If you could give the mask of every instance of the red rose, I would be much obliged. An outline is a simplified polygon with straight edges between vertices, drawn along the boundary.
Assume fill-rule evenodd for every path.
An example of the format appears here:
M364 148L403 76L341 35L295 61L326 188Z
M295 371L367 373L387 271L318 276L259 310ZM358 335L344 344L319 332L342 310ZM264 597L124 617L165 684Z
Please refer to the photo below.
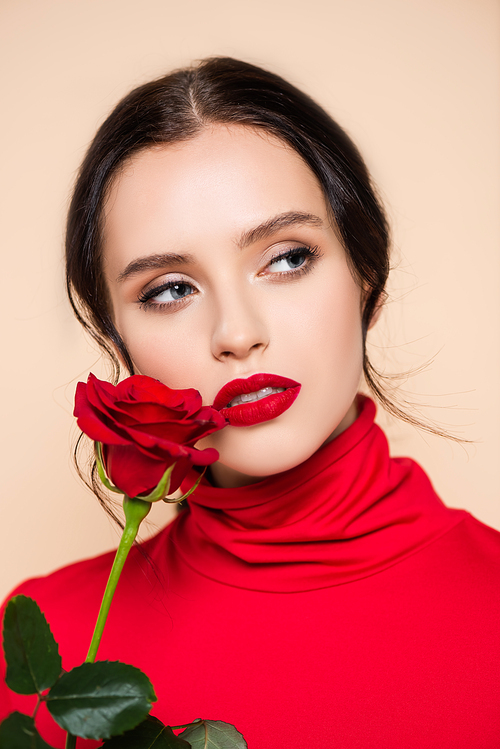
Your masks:
M192 466L207 466L218 459L218 452L212 448L198 450L193 445L200 439L224 427L227 422L216 410L209 406L203 407L201 396L196 389L173 390L148 376L134 375L114 386L90 374L87 383L77 383L74 414L82 431L95 441L102 443L102 451L106 472L109 478L122 492L130 497L148 494L157 486L166 470L175 463L171 478L169 494L178 488Z

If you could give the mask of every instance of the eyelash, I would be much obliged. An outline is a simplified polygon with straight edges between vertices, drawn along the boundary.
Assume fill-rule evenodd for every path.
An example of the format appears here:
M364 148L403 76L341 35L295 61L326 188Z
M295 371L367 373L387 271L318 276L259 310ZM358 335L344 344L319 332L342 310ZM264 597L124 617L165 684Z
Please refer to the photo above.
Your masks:
M195 289L195 287L191 284L181 280L174 281L171 281L149 290L149 291L140 293L138 300L141 308L160 310L179 305L183 300L194 294L189 294L185 297L182 297L178 300L156 303L151 301L157 296L167 290L179 286L186 286Z
M303 264L296 268L285 271L281 271L270 274L276 276L275 281L279 282L281 276L291 277L296 278L306 274L312 269L315 260L319 259L323 255L317 247L302 246L288 250L277 255L271 259L266 267L270 266L288 258L304 256L305 260ZM186 299L195 294L191 294L174 301L156 303L152 301L155 297L167 290L179 286L187 286L196 289L193 285L181 280L174 280L161 285L140 294L138 300L141 308L156 311L164 311L169 308L176 307Z
M302 265L294 269L278 272L276 276L285 275L288 277L302 275L313 269L314 261L320 258L322 254L317 247L300 246L302 247L293 248L277 255L271 259L268 265L269 266L282 260L293 257L305 256L306 260Z

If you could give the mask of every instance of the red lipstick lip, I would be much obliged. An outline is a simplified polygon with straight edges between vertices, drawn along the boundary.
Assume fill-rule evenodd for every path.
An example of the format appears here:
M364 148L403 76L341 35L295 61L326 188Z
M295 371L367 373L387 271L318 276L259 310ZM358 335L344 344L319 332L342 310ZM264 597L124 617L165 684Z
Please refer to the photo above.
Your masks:
M244 379L236 379L224 385L215 397L213 407L221 412L231 426L249 426L273 419L285 412L292 405L299 393L301 384L289 378L274 374L260 373ZM265 387L286 388L283 392L270 395L257 401L250 402L227 408L228 404L237 396L257 391Z

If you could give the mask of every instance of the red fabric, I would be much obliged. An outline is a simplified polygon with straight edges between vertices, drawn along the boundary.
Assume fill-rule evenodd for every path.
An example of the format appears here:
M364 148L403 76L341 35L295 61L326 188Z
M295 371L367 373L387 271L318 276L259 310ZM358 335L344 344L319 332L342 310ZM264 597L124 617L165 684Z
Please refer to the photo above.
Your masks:
M381 430L374 426L375 404L367 398L359 398L360 414L354 426L317 452L305 463L291 470L241 488L221 490L204 481L190 500L191 511L182 516L172 530L172 539L184 561L198 571L218 581L244 588L273 592L290 592L311 590L349 582L379 572L432 541L463 519L464 511L446 509L433 490L427 476L416 463L408 459L390 459L387 442Z
M409 459L389 459L384 435L373 422L374 405L364 399L360 416L346 432L293 470L239 490L217 489L204 482L175 522L143 546L147 559L134 548L117 591L98 658L120 659L142 668L150 676L159 698L152 713L172 725L202 717L232 721L245 736L251 749L334 747L338 749L432 749L489 749L500 745L500 535L462 511L445 509L422 470ZM52 626L67 670L84 659L112 558L109 554L64 568L46 578L26 582L17 591L36 598ZM0 718L13 709L30 711L34 700L0 690ZM36 719L43 736L56 747L64 747L64 738L41 708ZM78 747L97 747L97 742L81 742Z

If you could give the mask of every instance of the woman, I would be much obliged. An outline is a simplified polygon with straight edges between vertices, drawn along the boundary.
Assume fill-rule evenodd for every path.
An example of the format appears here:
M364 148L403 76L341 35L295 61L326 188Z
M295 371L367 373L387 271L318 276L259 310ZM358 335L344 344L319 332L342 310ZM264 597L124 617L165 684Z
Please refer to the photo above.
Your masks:
M152 713L173 725L204 716L235 723L252 749L295 746L368 747L494 747L500 742L499 535L464 512L445 508L419 466L408 459L390 459L384 435L373 422L375 406L357 393L362 372L374 392L394 413L399 411L384 395L365 350L366 333L381 308L389 266L387 225L362 159L344 132L313 102L277 76L233 59L214 59L138 88L123 100L100 129L83 164L70 209L67 240L68 288L77 315L104 348L130 372L150 375L175 388L195 387L228 418L229 426L198 443L218 449L220 458L174 523L145 545L148 560L136 549L117 590L98 658L131 662L148 673L160 698ZM60 644L65 669L83 661L112 557L106 554L25 584L17 590L38 600ZM53 745L63 746L63 738L40 709L39 730ZM5 710L25 709L26 700L4 691Z

